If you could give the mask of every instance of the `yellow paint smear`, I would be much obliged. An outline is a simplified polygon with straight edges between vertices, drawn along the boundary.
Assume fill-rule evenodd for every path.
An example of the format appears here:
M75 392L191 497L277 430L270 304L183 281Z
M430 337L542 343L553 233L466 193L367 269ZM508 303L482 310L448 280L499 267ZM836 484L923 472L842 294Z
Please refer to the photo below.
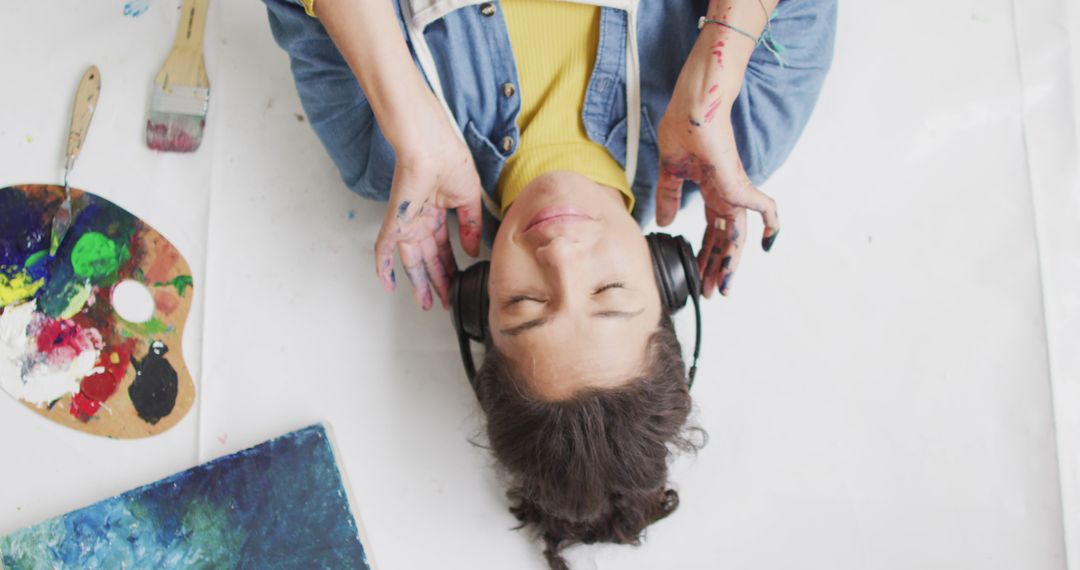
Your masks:
M45 283L44 277L33 282L25 270L10 276L0 273L0 306L5 306L31 298Z
M75 285L79 288L72 297L67 306L59 316L62 319L69 319L81 312L89 298L92 291L92 288L89 283Z

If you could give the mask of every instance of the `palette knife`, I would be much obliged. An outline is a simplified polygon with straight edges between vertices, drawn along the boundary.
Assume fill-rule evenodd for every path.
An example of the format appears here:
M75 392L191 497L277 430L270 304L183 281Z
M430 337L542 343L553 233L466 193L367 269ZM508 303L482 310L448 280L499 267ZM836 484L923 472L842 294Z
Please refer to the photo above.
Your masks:
M71 196L68 178L82 147L95 110L101 87L100 73L96 66L91 66L84 74L78 87L73 108L67 145L64 178L65 199L53 219L50 246L50 255L54 257L71 224L72 217Z

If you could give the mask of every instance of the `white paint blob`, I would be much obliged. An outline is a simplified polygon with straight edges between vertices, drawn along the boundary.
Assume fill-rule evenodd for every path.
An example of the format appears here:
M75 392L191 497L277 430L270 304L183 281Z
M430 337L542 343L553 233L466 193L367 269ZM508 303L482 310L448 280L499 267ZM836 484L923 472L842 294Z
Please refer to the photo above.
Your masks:
M88 333L97 346L67 358L50 357L37 351L36 334L47 317L36 313L36 299L26 303L6 307L0 317L0 387L16 398L42 407L61 397L79 392L79 383L84 377L104 370L95 366L100 354L100 334L95 330Z
M124 280L115 286L112 291L111 297L113 308L122 319L132 323L145 323L153 318L155 307L155 301L149 290L142 284L132 280Z

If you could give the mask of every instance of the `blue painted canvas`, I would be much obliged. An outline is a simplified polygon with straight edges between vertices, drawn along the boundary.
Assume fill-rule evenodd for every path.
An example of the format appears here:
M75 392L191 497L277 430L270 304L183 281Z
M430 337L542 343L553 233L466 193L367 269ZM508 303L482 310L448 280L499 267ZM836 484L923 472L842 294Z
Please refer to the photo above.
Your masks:
M202 465L151 484L0 538L0 566L6 569L163 568L345 568L366 570L371 569L324 426L315 425Z

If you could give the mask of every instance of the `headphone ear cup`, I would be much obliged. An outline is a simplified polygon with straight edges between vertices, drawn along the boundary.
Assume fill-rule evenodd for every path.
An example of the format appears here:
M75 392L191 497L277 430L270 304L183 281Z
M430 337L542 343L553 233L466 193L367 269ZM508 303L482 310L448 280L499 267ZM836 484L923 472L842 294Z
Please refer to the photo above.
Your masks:
M683 238L660 233L654 233L647 236L655 275L662 302L669 313L674 313L685 305L691 294L697 295L700 287L693 250L689 243Z
M456 274L451 285L451 295L452 313L455 329L459 337L465 335L468 339L486 343L488 339L488 302L487 285L490 265L488 261L481 261Z

